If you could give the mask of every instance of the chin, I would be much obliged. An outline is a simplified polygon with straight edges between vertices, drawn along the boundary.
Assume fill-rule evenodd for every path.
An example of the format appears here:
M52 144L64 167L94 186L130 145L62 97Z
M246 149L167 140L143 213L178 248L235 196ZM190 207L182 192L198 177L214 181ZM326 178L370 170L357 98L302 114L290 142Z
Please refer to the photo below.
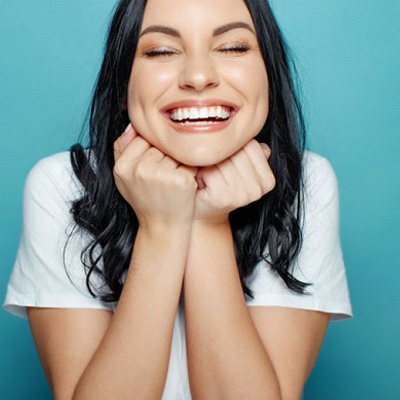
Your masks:
M178 161L182 164L191 167L205 167L214 165L223 160L219 160L217 161L191 158L189 159L185 157L181 157L178 159L177 157L177 161Z
M219 163L225 159L229 157L229 155L221 155L217 156L214 154L200 154L188 153L188 154L176 156L175 159L181 163L188 166L193 167L205 167L215 165Z

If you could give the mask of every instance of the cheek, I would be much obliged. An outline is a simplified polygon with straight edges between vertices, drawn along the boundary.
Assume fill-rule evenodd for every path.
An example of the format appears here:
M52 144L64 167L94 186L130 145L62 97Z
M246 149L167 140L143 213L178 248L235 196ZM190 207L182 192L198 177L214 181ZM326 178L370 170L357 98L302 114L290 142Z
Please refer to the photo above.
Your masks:
M175 81L176 71L171 71L171 68L162 67L158 64L151 66L146 65L146 67L139 65L132 71L128 87L127 106L129 116L134 128L139 132L150 132L157 129L155 125L158 120L157 115L160 108L164 105L160 100L164 94L170 89Z
M263 104L268 106L269 98L269 88L268 77L264 67L259 67L253 69L249 74L248 83L248 87L253 91L254 95L254 99L259 102L262 102Z
M265 76L264 78L260 80L258 102L257 101L258 109L256 113L260 115L261 123L260 130L261 130L265 123L267 119L269 112L269 85L267 77Z
M131 74L128 86L127 103L128 112L131 122L136 130L143 129L146 114L147 114L151 105L154 105L154 101L156 94L154 91L157 85L154 84L154 79L149 78L149 73L143 68L135 67Z
M255 123L257 121L259 130L261 130L265 123L269 113L269 86L268 77L266 72L264 68L260 68L255 70L252 75L254 79L250 79L249 85L253 92L253 100L255 104Z
M245 97L248 102L253 103L262 102L263 104L268 106L269 90L268 77L263 63L255 61L254 63L248 62L234 68L226 68L224 72L225 77L236 90L241 93L243 97Z
M255 136L261 131L267 119L269 112L269 87L268 78L264 68L253 68L247 71L247 78L242 85L240 89L246 99L250 111L247 115L247 122L251 128L251 132Z
M153 102L159 98L176 80L176 71L169 66L155 63L152 65L140 65L135 66L131 73L129 85L129 92L135 100L144 103Z

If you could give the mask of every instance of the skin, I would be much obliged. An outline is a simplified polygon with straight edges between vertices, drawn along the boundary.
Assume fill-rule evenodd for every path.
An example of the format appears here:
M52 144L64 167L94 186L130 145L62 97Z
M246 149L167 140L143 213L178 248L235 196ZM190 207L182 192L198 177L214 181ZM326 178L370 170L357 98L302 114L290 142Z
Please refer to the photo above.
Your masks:
M281 307L247 307L242 293L228 218L231 211L256 200L274 188L275 179L268 164L269 148L253 140L267 117L268 101L268 79L258 47L251 18L243 2L238 0L150 0L146 9L142 31L154 26L173 27L180 35L150 31L142 35L135 58L128 90L127 105L132 124L114 145L115 162L114 175L118 190L135 211L139 220L139 228L129 269L120 301L114 314L102 310L29 308L28 314L36 346L56 399L160 399L166 378L175 316L182 291L185 297L187 352L191 391L194 399L299 399L302 389L315 361L325 333L329 314ZM234 112L226 123L215 123L211 129L202 124L183 129L165 117L165 109L175 105L222 103L233 105ZM216 30L238 20L251 28L236 27L216 36ZM247 45L247 51L226 51L227 46ZM154 49L168 49L168 54L154 56Z
M210 1L204 3L162 0L152 0L148 2L144 17L141 36L131 74L128 90L128 111L133 127L151 144L181 163L193 166L214 165L232 155L258 134L265 122L268 114L268 78L258 44L250 14L242 1L219 0L218 6ZM206 126L184 132L166 122L162 111L176 104L181 105L233 105L236 113L227 126L212 132L205 131ZM244 27L227 26L240 21ZM167 30L173 32L163 33Z

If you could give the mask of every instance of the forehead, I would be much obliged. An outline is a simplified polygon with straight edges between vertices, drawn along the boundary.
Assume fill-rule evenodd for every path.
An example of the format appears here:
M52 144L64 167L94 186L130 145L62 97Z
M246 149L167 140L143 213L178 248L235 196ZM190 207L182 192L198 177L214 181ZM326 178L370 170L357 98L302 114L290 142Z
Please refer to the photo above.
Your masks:
M251 16L244 1L242 0L148 0L143 18L142 28L144 29L151 25L164 25L173 27L177 29L188 29L191 31L201 28L207 29L208 27L212 29L218 26L233 22L242 21L253 27L253 24Z

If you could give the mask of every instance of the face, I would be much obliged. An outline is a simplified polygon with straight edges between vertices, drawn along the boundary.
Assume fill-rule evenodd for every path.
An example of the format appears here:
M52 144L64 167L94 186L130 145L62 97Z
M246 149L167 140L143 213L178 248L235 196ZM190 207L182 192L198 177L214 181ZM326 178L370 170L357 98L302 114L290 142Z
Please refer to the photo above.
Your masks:
M141 32L128 86L127 104L129 116L133 126L147 141L181 163L192 166L203 166L216 164L232 155L259 133L265 122L268 114L268 78L258 44L253 22L243 0L149 0L145 11Z

